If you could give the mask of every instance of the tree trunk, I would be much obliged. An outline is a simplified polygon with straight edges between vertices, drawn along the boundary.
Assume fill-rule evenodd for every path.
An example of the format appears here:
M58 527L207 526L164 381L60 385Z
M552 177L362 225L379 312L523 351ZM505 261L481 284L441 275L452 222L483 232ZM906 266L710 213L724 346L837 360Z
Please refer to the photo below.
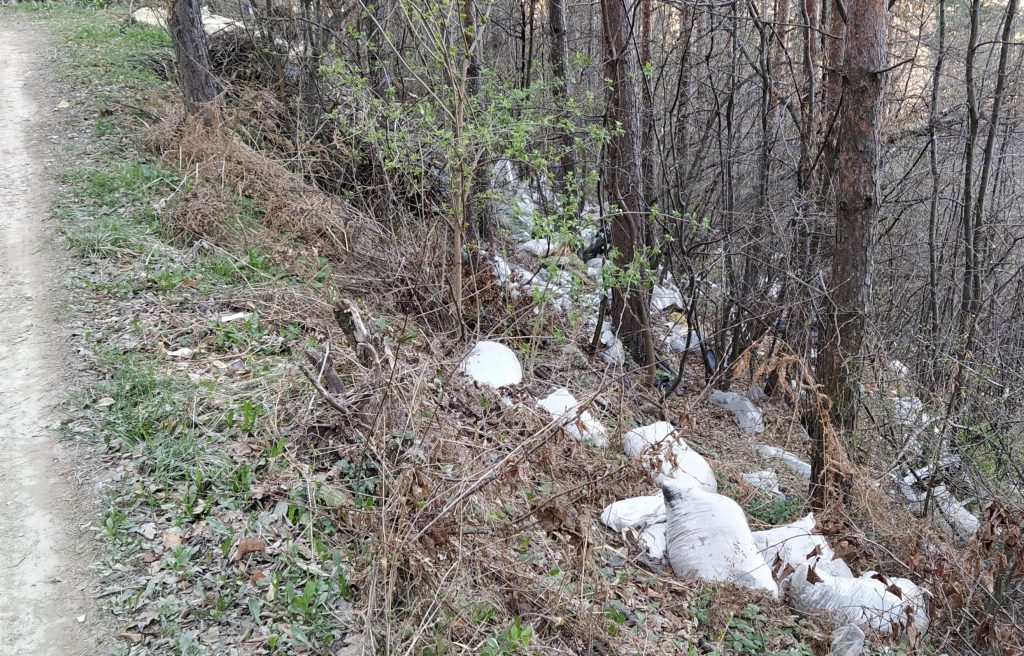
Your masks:
M478 154L473 165L472 182L469 194L466 216L467 226L467 235L470 240L490 241L493 237L494 227L494 211L490 198L492 183L492 177L485 154ZM464 34L467 58L466 79L467 97L477 99L482 91L482 69L480 52L482 41L480 37L481 26L477 21L475 4L474 0L466 0L463 7Z
M568 57L567 24L565 9L565 0L547 0L549 27L551 34L551 44L550 57L553 77L552 86L552 95L557 108L565 108L568 98ZM573 138L567 126L563 125L558 128L558 139L561 151L560 156L560 164L556 171L557 190L561 193L566 193L565 181L574 174L575 164L573 153Z
M848 4L848 27L838 152L836 196L837 208L836 238L831 281L832 310L826 329L826 339L822 361L824 389L832 401L832 420L838 430L849 432L855 429L861 365L860 359L870 295L873 248L873 229L878 217L881 202L880 181L881 120L886 63L886 0L854 0ZM813 440L814 460L819 466L812 479L812 492L832 483L824 479L824 440Z
M208 43L202 22L201 11L198 0L171 0L168 18L168 27L175 49L179 82L183 93L185 107L188 114L193 115L199 114L202 107L211 102L217 96L217 83L210 69Z
M647 245L644 241L646 213L641 151L642 125L638 86L640 73L636 52L632 39L630 18L634 7L626 7L626 0L601 0L606 50L606 76L610 81L609 123L620 127L609 143L605 175L610 203L615 206L611 229L611 240L615 253L615 265L626 271L633 269L638 250L643 252ZM648 381L653 384L655 366L648 303L647 272L641 271L639 276L629 276L631 283L621 283L613 289L612 318L619 335L636 362L646 368Z

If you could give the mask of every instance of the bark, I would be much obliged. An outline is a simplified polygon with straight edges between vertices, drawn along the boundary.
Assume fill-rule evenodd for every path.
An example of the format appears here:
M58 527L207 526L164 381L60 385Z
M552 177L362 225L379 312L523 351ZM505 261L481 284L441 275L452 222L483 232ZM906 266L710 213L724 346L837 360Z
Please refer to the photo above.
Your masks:
M553 78L552 91L555 107L565 107L569 96L568 89L568 59L567 24L565 10L565 0L547 0L548 19L551 36L550 58ZM573 154L573 138L568 128L563 125L558 128L557 133L560 149L560 164L556 172L556 182L559 193L565 193L566 189L565 181L574 173L575 165Z
M606 76L610 81L609 115L612 123L620 128L609 143L605 175L610 202L616 207L611 226L611 241L616 253L615 265L623 269L630 269L640 251L647 245L644 240L644 225L646 221L645 188L642 172L642 124L638 85L640 74L636 51L632 41L630 18L633 8L626 5L626 0L601 0L606 52ZM655 363L649 313L649 294L645 280L624 287L619 285L613 289L612 318L618 334L635 360L647 370L648 383L653 383Z
M175 49L179 82L183 94L186 111L191 115L198 115L204 106L212 102L217 94L217 83L210 69L208 44L206 34L203 28L200 5L197 0L171 0L168 18L168 27Z
M495 214L490 198L492 187L492 175L485 157L478 156L473 168L471 188L469 192L466 214L468 239L489 241L493 238ZM479 35L480 26L477 21L474 0L466 0L463 9L463 14L466 55L468 59L466 70L466 90L468 98L476 99L475 107L482 108L480 96L483 84L481 58L480 54L481 42Z
M870 296L873 249L873 230L879 214L881 198L880 185L881 124L886 63L886 5L884 0L854 0L848 4L848 29L841 114L836 193L837 211L835 254L833 260L830 297L832 305L822 360L822 373L825 390L832 401L832 420L837 429L848 433L855 430L861 366L860 360ZM831 484L823 479L825 472L819 465L812 478L812 491ZM813 440L814 460L820 465L825 447L822 439Z

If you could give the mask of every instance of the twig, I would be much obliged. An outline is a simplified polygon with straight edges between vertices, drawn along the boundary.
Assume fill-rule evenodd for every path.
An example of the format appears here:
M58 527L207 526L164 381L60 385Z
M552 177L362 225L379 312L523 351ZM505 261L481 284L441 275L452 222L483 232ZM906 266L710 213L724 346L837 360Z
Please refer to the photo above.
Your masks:
M348 408L339 401L329 392L321 384L310 370L304 365L298 365L300 370L307 378L322 397L334 408L340 412L344 413L348 413Z

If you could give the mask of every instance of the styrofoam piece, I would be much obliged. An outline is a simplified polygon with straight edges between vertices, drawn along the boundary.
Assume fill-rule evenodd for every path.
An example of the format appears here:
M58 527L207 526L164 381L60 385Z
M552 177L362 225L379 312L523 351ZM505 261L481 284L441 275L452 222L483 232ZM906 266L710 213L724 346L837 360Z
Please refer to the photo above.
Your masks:
M748 433L762 433L765 429L762 411L745 396L732 392L725 392L718 390L713 390L709 396L709 402L717 406L725 408L731 411L741 429Z
M757 549L742 509L733 499L695 488L687 488L670 479L662 487L667 510L666 547L668 559L677 576L729 582L742 586L764 591L773 597L778 597L778 587L763 557Z
M757 489L772 494L781 494L779 487L778 475L774 471L768 470L763 470L755 472L741 474L741 478L746 482Z
M600 516L601 522L617 533L629 528L641 529L647 526L666 522L666 509L662 494L660 492L654 495L629 498L614 502L605 507Z
M780 448L768 445L758 445L757 448L758 453L767 458L780 460L795 473L808 481L811 477L811 465L804 461L794 454Z
M608 439L606 430L602 423L593 417L589 411L580 407L580 403L566 388L561 387L554 390L547 396L537 401L537 405L546 411L559 421L564 431L575 438L586 441L603 448L608 446Z
M823 571L839 578L853 578L849 568L842 560L834 560L834 553L823 535L813 533L816 521L812 512L800 519L787 525L752 533L755 543L770 568L778 576L784 569L786 564L794 568L804 564L815 566L818 571Z
M497 388L518 384L522 382L522 368L517 356L511 349L500 343L486 340L477 343L460 364L459 371L479 384Z

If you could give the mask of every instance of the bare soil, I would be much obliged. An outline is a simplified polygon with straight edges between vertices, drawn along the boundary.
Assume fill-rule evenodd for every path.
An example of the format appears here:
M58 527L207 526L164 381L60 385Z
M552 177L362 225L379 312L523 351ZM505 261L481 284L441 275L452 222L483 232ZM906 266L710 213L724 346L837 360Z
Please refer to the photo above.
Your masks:
M96 654L100 630L89 567L95 547L85 527L88 523L85 495L76 482L71 452L65 449L54 432L60 421L58 406L68 389L65 346L53 314L61 301L60 255L52 237L54 229L49 220L49 184L43 167L47 151L46 129L55 112L49 101L43 71L46 40L32 22L11 16L0 18L0 451L0 655Z

